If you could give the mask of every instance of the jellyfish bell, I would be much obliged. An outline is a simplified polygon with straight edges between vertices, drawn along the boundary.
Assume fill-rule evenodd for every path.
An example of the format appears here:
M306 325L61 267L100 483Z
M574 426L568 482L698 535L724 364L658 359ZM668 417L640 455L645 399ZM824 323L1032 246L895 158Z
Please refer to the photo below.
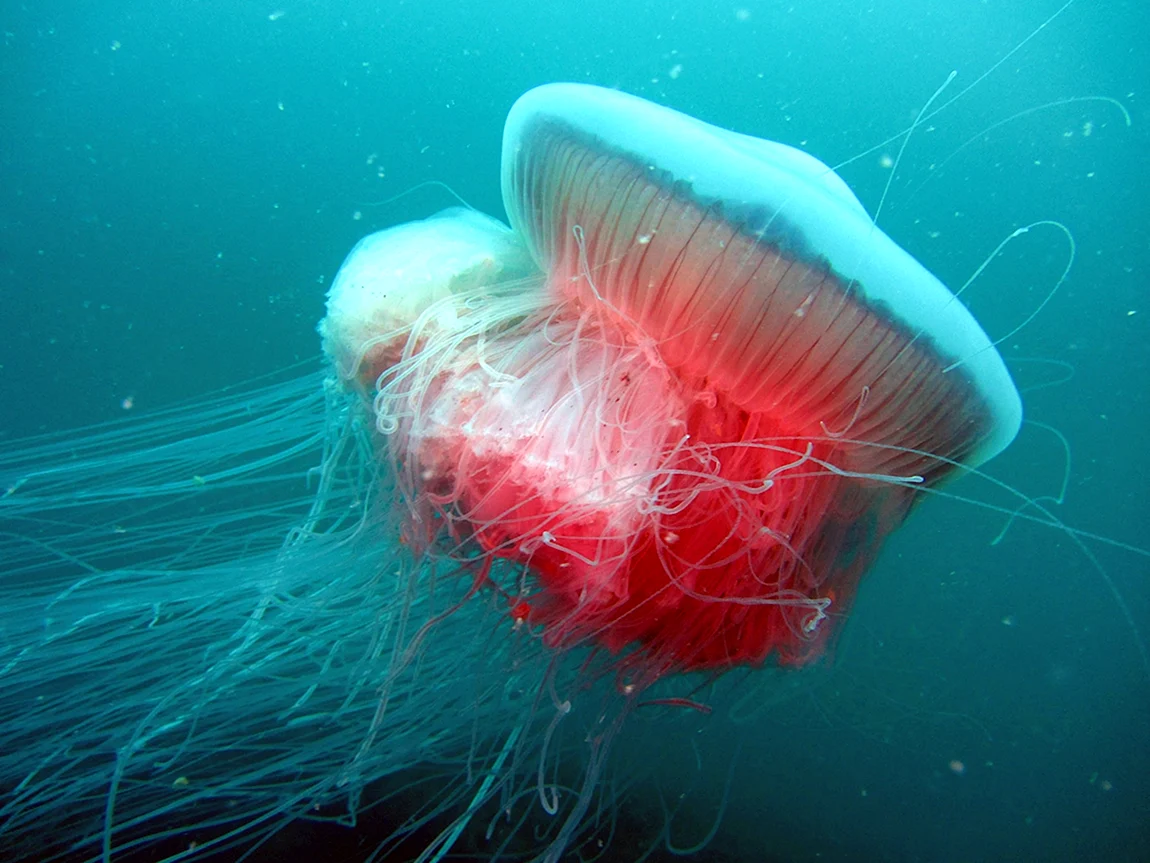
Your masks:
M396 364L414 326L449 332L455 330L461 311L450 299L482 285L524 277L535 272L534 265L518 237L507 226L477 211L452 207L426 219L379 231L360 240L344 260L328 292L326 316L319 326L325 354L344 379L355 378L369 389L383 370ZM422 318L432 308L432 316Z
M800 664L818 656L885 539L905 518L921 490L989 460L1011 443L1021 423L1020 397L994 345L960 300L879 229L832 169L799 150L717 128L630 95L586 85L554 84L531 90L512 107L503 138L502 190L511 225L543 276L539 287L503 293L479 285L484 301L432 291L423 314L437 320L444 304L452 323L409 334L402 356L380 370L374 408L410 497L429 506L448 545L469 560L506 560L530 574L497 585L552 647L599 643L617 654L630 679L648 682L672 672L761 664L772 656L782 664ZM359 333L365 344L385 336Z
M959 418L971 425L960 453L965 464L980 465L1008 446L1021 423L1021 400L1000 356L978 323L945 286L880 230L844 182L824 163L795 148L727 131L627 94L586 85L558 84L533 89L518 100L507 119L503 151L503 195L510 217L559 293L613 306L659 344L660 356L689 375L709 378L747 411L775 407L808 384L812 364L867 359L889 377L891 366L915 367L916 352L937 354L939 362L922 373L941 377L959 362L964 370L949 386L970 388ZM870 364L826 382L835 392L822 394L828 419L854 405ZM887 340L908 334L912 343L890 361ZM815 351L805 364L783 363L804 346ZM879 384L893 390L906 373ZM881 412L875 387L869 413ZM791 410L797 416L811 400L809 396Z

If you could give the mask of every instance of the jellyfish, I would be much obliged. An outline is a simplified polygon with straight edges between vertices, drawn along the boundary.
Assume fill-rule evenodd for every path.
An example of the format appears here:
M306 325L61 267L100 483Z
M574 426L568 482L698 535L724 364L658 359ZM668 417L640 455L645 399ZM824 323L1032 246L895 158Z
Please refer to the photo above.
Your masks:
M801 664L817 657L887 535L903 521L924 488L936 487L961 468L979 466L1009 445L1021 423L1021 400L997 350L963 304L879 229L844 183L828 167L800 150L728 132L631 96L590 86L558 84L531 90L512 107L504 134L502 188L512 230L472 213L449 213L372 238L344 267L391 276L387 290L362 277L337 281L325 330L330 353L370 392L376 423L413 513L409 528L475 565L552 649L593 643L618 656L625 686L639 686L668 674L764 663ZM431 278L421 260L440 247L452 277ZM494 560L514 563L512 580L499 583L485 571Z
M137 421L29 441L0 455L2 723L0 841L14 856L112 861L145 855L184 860L259 846L297 818L354 822L361 813L417 786L425 802L399 814L376 859L430 828L418 859L437 863L474 821L492 859L527 855L554 862L568 849L609 839L612 804L639 780L632 771L605 782L612 745L641 706L694 706L695 680L743 669L810 664L828 649L882 545L928 491L1004 451L1019 429L1022 402L993 342L952 292L884 234L835 172L803 151L723 130L621 92L561 83L531 90L512 107L504 133L501 182L509 223L460 207L364 237L336 274L320 331L326 363Z

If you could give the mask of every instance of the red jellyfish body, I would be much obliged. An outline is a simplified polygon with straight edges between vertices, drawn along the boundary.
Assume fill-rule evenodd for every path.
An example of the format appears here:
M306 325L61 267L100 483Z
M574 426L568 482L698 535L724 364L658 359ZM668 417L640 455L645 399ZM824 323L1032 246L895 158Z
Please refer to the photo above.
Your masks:
M372 398L377 421L419 524L462 559L513 561L523 576L504 579L513 607L553 645L604 644L642 681L673 672L776 661L796 665L817 656L886 537L906 516L920 490L994 456L1011 442L1022 418L1018 394L996 349L967 310L943 285L878 229L842 180L818 160L793 148L729 132L622 93L560 83L529 91L512 108L504 134L502 187L512 230L474 212L456 211L377 235L373 248L351 256L333 287L324 332L328 350Z

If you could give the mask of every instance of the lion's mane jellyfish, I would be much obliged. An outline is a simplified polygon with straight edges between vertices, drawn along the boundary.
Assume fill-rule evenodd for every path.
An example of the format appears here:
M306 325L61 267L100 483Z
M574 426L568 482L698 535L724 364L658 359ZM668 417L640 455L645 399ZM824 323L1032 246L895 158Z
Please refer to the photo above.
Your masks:
M518 100L506 121L501 186L512 229L477 213L458 210L369 237L353 252L333 287L323 330L328 353L371 402L386 457L393 460L409 506L408 539L446 550L505 596L511 617L536 629L552 648L599 644L618 656L624 688L672 673L764 663L800 664L818 655L887 535L905 519L919 491L994 456L1013 440L1022 418L1019 396L994 345L959 300L879 229L844 183L823 163L791 147L732 133L628 95L589 86L561 84L537 88Z
M436 774L414 810L401 807L373 859L412 852L433 863L446 856L469 823L492 841L491 859L526 856L519 836L554 861L568 848L587 859L600 854L619 800L639 782L626 768L603 782L606 753L633 706L688 703L675 673L810 660L822 651L886 536L903 521L921 491L994 456L1012 440L1021 418L1020 400L995 348L960 301L879 230L841 180L819 161L794 149L721 130L633 97L588 86L552 85L528 92L511 110L504 137L501 186L510 224L461 208L371 235L354 248L333 283L320 335L334 375L295 373L136 421L24 441L0 451L0 686L0 852L13 859L190 859L254 848L299 817L345 821ZM567 767L583 770L577 794Z

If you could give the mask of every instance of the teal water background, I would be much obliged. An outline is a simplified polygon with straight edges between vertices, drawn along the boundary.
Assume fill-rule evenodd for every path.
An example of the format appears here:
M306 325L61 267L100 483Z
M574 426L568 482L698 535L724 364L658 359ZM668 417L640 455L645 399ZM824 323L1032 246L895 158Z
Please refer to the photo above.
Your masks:
M953 69L958 71L909 140L878 215L878 224L954 289L962 285L1006 236L1035 220L1059 220L1072 232L1078 252L1068 279L1035 320L1000 346L1024 393L1028 418L1056 428L1070 442L1070 477L1057 516L1073 528L1149 548L1146 453L1150 364L1150 211L1149 12L1141 2L1077 2L1052 19L1062 2L579 2L72 2L0 6L0 433L3 439L110 419L183 400L316 355L326 284L360 235L456 203L435 185L380 204L430 179L446 183L476 208L500 215L498 162L502 121L514 98L534 85L562 79L618 87L729 128L801 147L836 167L873 214L879 207L906 130ZM895 538L863 588L852 619L827 666L748 681L749 703L702 724L699 762L684 739L667 741L667 787L692 774L702 832L718 805L736 737L743 739L722 829L706 853L748 860L1150 860L1150 672L1137 638L1150 638L1150 562L1145 554L1086 539L1098 566L1062 530L1017 522L995 546L1005 516L966 500L930 500ZM1010 244L963 296L994 338L1008 334L1041 303L1067 264L1068 244L1058 229L1037 228ZM1066 457L1057 436L1033 425L987 472L1027 496L1058 494ZM1019 499L986 483L964 482L948 489L957 496L1012 509ZM634 824L659 820L639 806Z

